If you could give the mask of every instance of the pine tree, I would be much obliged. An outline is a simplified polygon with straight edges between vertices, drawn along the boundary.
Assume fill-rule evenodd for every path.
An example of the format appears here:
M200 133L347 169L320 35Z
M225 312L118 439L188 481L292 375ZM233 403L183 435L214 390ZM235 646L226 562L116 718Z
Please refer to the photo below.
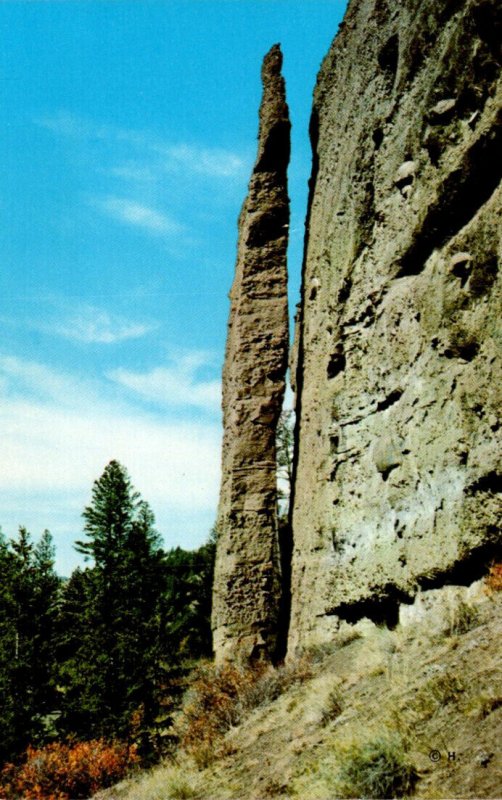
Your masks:
M77 550L93 560L92 567L72 577L66 589L63 610L63 629L68 629L73 617L79 633L78 640L67 633L62 635L61 644L66 653L61 674L66 681L61 722L63 728L80 736L129 736L132 724L147 726L155 712L156 679L160 654L160 609L164 588L163 555L152 512L132 486L125 468L116 461L111 461L94 485L91 504L84 510L86 541L77 541ZM80 615L75 605L76 598L81 605Z
M172 660L190 660L212 656L211 615L212 589L216 542L213 533L208 542L193 552L178 547L169 551L166 555L167 577L167 587L165 601L166 610L165 619L166 626L165 639L170 643Z
M54 550L50 534L46 530L37 546L33 545L30 535L25 528L20 528L18 537L7 545L4 539L0 544L0 563L2 570L2 589L0 593L0 682L2 713L2 742L0 746L0 759L12 758L30 743L36 744L47 738L49 717L57 705L55 678L56 669L55 658L56 623L60 592L60 581L54 570Z
M14 754L17 748L16 723L16 708L12 682L12 664L16 656L16 643L17 639L16 620L16 605L13 590L13 556L2 533L0 531L0 572L1 576L0 589L0 704L2 723L2 736L0 740L0 765Z

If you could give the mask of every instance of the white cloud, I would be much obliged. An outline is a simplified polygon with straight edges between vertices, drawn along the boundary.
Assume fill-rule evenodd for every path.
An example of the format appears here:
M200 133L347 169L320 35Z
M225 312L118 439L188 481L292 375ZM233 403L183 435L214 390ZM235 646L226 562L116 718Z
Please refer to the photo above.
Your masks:
M34 397L43 401L58 399L60 403L64 404L66 400L74 403L79 398L79 404L88 401L91 384L80 380L74 376L69 377L38 363L7 355L0 355L0 387L2 403L6 403L9 398L13 396L19 398Z
M196 518L201 521L200 542L204 539L215 516L220 472L220 426L217 421L202 422L156 416L135 405L106 396L106 386L76 379L74 375L61 373L40 364L3 356L0 360L0 428L2 432L2 457L0 461L0 480L2 508L9 509L9 520L32 525L31 519L36 517L37 531L46 527L57 530L61 538L77 539L81 532L76 511L89 501L92 484L112 458L117 459L128 468L134 485L151 505L156 515L159 529L172 540L183 534L183 518L189 520L192 534Z
M36 492L60 490L66 492L89 486L112 458L118 459L134 474L145 497L152 503L190 509L194 507L210 508L214 506L219 459L217 426L195 423L163 422L150 418L142 412L131 410L115 415L112 408L98 407L69 409L62 404L12 400L3 403L0 413L2 428L2 460L0 466L0 482L3 488Z
M156 180L158 176L152 166L139 164L132 162L127 162L121 165L112 168L106 173L112 176L117 177L123 180L144 183L150 183Z
M211 357L202 352L177 354L168 366L157 367L145 373L137 373L122 369L115 369L108 374L111 379L139 395L145 399L166 406L191 406L211 412L219 410L221 399L221 384L219 380L204 380L199 375L200 370L211 365L212 361Z
M143 337L158 327L154 324L135 322L92 306L85 306L75 311L68 319L50 326L44 326L46 330L71 340L85 343L114 344L129 340Z
M146 145L151 137L140 132L120 128L113 125L98 123L88 118L79 116L66 111L62 110L53 113L43 115L34 119L35 124L61 136L83 140L104 140L124 141L137 146Z
M216 148L207 148L196 145L180 144L159 149L166 157L164 167L169 170L178 169L210 177L225 178L232 178L246 173L246 163L240 156L227 150Z
M34 120L36 124L60 136L83 140L97 140L114 143L124 143L133 149L141 151L145 163L139 165L137 160L130 160L109 170L113 175L130 180L149 180L165 171L176 171L214 178L221 178L225 179L245 176L249 170L248 158L240 154L224 148L210 147L197 143L169 142L147 131L128 130L112 125L100 123L63 111L42 116Z
M183 232L185 228L168 215L143 204L125 198L111 197L93 200L93 204L104 213L121 222L142 228L156 234L176 235Z

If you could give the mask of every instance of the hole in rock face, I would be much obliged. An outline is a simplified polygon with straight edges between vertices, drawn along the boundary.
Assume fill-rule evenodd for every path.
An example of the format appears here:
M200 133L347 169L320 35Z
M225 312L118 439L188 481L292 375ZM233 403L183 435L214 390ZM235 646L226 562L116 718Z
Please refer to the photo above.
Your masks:
M424 142L424 146L428 154L431 163L434 167L438 166L444 147L443 143L437 135L433 132L429 132Z
M466 361L472 361L477 355L479 351L479 342L468 332L461 329L452 331L448 347L444 351L444 355L448 358L460 358Z
M394 79L397 70L399 54L399 38L397 34L395 34L389 38L378 54L378 63L381 69L384 70L388 77Z
M472 266L471 261L466 259L465 261L460 261L453 266L452 270L452 274L460 280L460 285L463 289L469 278Z
M493 470L482 476L466 488L466 493L470 495L474 495L480 492L499 493L502 491L502 475Z
M374 596L352 603L343 603L336 607L329 610L328 614L337 616L341 619L353 624L366 617L377 625L384 625L391 629L395 628L399 620L399 607L401 602L409 604L413 601L410 595L393 584L388 583L375 592Z
M346 359L340 344L335 351L330 357L327 368L327 375L328 379L332 379L345 369L346 363Z
M373 133L372 137L375 146L375 150L378 150L383 142L384 136L383 130L381 128L377 128Z
M403 393L402 389L397 389L393 391L381 401L377 405L377 411L379 412L385 410L394 404L399 401Z
M246 244L250 247L259 247L263 246L267 243L278 239L285 236L288 222L288 211L286 206L284 207L278 207L260 215L253 221L249 229Z
M498 529L494 526L488 526L486 530L486 542L470 550L464 551L457 560L444 570L433 571L416 577L416 586L424 591L443 588L445 586L468 586L487 575L491 562L502 559L502 548L500 542ZM370 596L352 603L342 603L327 610L326 615L336 615L341 619L353 624L366 617L378 625L387 625L390 629L395 628L399 620L399 608L401 603L410 604L414 602L414 592L410 593L393 583L386 583L380 587L376 585L372 587ZM396 559L402 567L406 562L402 555ZM489 473L488 484L492 482L493 476Z
M386 482L391 472L399 466L398 464L393 464L381 470L381 473L383 481Z
M477 297L482 296L490 290L496 280L498 273L498 256L494 253L483 260L475 263L472 273L469 285L469 291L472 296Z
M345 303L349 298L352 286L352 282L350 278L346 278L343 283L341 288L338 294L338 303Z
M489 569L490 563L501 558L501 547L500 542L495 540L499 532L489 526L487 530L487 536L490 540L464 554L446 570L434 572L421 576L416 580L419 587L424 590L437 589L449 585L468 586L486 575Z

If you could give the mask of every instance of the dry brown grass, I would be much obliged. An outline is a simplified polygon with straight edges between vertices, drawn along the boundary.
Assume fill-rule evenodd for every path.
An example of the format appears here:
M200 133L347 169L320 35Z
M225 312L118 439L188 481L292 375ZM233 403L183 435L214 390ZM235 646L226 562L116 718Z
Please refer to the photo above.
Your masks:
M252 709L271 703L295 684L302 683L312 676L312 670L308 659L304 658L294 663L275 668L262 663L247 667L231 664L219 666L209 663L202 665L195 671L176 724L182 749L193 757L198 767L205 768L217 757L228 753L228 746L224 741L225 733L242 722Z
M361 790L357 786L385 786L385 775L403 781L387 791L429 800L449 798L494 798L499 796L497 755L499 730L502 722L502 701L500 695L500 662L497 642L502 632L502 595L493 592L489 597L480 590L481 600L472 599L473 624L457 625L454 636L446 629L441 636L432 620L424 617L415 627L390 631L364 625L342 646L329 646L303 669L293 664L284 672L237 676L235 685L220 673L219 694L231 693L232 711L222 697L216 707L224 711L216 751L198 763L188 754L178 756L178 763L152 772L142 781L130 782L122 794L108 794L105 800L263 800L273 796L299 800L331 800ZM454 622L465 618L460 599L451 614ZM197 702L203 720L212 709L204 706L202 694ZM435 748L441 753L436 763L428 755ZM206 672L207 690L215 672ZM448 760L448 752L456 752L456 760Z

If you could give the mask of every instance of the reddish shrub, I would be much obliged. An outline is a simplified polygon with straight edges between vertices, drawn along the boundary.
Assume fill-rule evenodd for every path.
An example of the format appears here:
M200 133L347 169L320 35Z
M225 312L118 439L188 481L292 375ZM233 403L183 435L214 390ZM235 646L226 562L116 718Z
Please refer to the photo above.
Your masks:
M260 662L253 666L243 667L230 664L219 667L209 664L199 667L195 674L185 698L177 726L180 737L181 746L192 755L199 767L206 767L216 756L224 754L225 750L222 740L223 735L233 726L238 724L249 710L273 700L295 683L303 681L312 676L310 665L304 660L290 666L276 669Z
M107 743L102 740L95 740L72 745L54 743L39 749L29 747L21 766L8 765L4 768L0 777L0 795L8 800L12 798L21 798L27 800L75 800L88 797L100 789L111 785L121 779L132 766L137 763L136 747L117 742Z
M491 594L495 592L502 591L502 562L494 562L491 566L488 574L486 578L486 584L487 592Z

